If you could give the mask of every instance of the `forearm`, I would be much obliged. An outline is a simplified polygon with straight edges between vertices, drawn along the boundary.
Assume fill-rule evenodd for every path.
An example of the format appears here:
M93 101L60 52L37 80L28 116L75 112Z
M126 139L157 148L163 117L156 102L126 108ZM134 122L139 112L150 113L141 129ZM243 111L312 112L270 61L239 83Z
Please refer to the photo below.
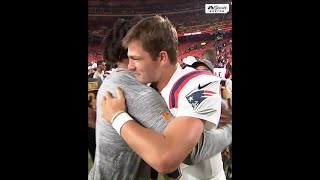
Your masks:
M176 169L188 155L192 150L199 140L200 136L203 131L203 125L202 121L194 118L182 117L184 118L177 118L171 121L162 134L143 127L134 121L130 121L124 124L121 129L121 135L130 147L146 162L160 173L170 173Z
M180 163L176 163L176 165L172 165L168 159L170 155L170 150L168 141L163 134L155 132L149 129L143 127L134 121L130 121L125 123L121 130L121 136L134 151L147 163L156 170L161 173L166 173L171 172L178 167Z
M191 165L195 164L203 160L208 159L224 150L225 148L231 144L232 140L232 128L231 124L228 124L228 125L220 129L216 129L209 131L204 131L199 141L192 151L188 156L183 162L186 164Z

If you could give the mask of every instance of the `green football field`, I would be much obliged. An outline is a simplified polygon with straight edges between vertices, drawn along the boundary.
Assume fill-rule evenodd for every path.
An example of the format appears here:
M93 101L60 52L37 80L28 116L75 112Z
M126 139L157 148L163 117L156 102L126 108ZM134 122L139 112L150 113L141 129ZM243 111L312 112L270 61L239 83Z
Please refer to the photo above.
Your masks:
M88 150L88 174L93 164L92 159L89 152Z

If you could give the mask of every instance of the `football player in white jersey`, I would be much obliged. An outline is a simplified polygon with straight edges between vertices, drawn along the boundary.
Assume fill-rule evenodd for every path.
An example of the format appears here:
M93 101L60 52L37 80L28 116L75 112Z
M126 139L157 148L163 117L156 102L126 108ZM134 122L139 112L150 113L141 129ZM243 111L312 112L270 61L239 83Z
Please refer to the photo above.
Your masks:
M119 130L122 137L135 152L160 173L169 173L175 170L191 151L198 141L204 129L209 130L218 127L221 110L220 78L215 76L210 71L200 71L187 67L183 69L177 64L177 49L178 43L177 32L169 20L160 16L151 16L142 20L131 29L123 40L123 45L128 48L128 52L129 62L128 69L134 73L136 78L141 82L146 84L151 83L154 88L160 93L165 100L170 110L175 117L166 128L162 134L157 133L143 127L137 123L125 112L126 108L124 96L120 89L117 90L117 98L114 98L107 92L103 102L103 117L111 123L113 127ZM226 179L224 174L221 153L208 159L200 161L195 165L189 166L182 164L182 179L201 179L222 180Z

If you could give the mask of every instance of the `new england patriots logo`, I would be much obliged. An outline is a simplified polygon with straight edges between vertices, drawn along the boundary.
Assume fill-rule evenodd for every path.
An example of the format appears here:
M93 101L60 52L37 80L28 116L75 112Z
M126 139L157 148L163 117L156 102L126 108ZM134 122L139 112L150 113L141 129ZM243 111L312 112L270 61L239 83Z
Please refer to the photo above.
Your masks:
M214 95L212 94L216 94L216 93L209 90L201 90L194 92L191 94L187 96L186 97L189 103L192 105L193 109L196 109L202 101L206 99L207 97L212 96Z

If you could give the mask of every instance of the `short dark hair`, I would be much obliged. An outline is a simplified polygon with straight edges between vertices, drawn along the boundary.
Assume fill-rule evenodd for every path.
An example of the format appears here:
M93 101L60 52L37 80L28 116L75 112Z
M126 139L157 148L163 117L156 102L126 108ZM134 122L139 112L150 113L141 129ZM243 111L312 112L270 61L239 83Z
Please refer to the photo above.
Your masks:
M110 31L108 32L107 37L103 40L102 44L103 44L103 60L111 64L114 64L121 61L122 59L126 59L128 58L127 53L128 52L127 48L122 46L122 42L121 41L125 36L131 27L137 23L138 21L142 19L142 17L140 16L136 16L130 20L126 20L121 18L117 19Z

